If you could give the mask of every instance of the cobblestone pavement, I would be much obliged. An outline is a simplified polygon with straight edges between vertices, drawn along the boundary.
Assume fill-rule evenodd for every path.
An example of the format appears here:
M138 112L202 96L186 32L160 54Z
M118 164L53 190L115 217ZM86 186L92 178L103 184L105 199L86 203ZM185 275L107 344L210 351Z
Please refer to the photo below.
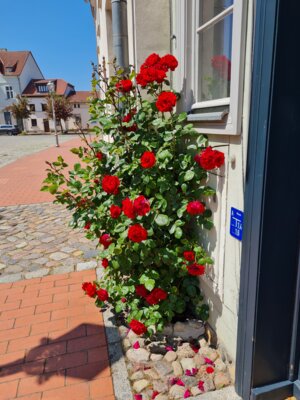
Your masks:
M14 136L0 135L0 167L8 164L24 156L38 152L38 151L46 149L55 145L55 137L52 135L38 135L18 136ZM59 135L59 140L61 144L71 139L77 138L79 135Z
M74 230L67 225L70 220L70 212L63 206L50 203L13 206L0 208L0 283L17 281L17 280L34 278L54 274L66 273L96 268L97 264L96 259L97 254L96 243L86 239L83 232L79 230Z

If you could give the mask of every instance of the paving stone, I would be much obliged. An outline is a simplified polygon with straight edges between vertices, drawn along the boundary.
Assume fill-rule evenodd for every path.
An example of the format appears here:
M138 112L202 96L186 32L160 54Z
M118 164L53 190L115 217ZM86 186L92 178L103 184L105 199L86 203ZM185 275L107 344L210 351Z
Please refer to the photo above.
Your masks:
M42 257L37 259L36 258L35 263L40 264L46 264L48 262L48 258Z
M5 267L6 269L6 265L2 263L0 263L0 270L4 269Z
M79 250L76 251L72 254L76 257L78 257L82 255L83 253L83 251Z
M13 273L17 273L22 272L23 268L17 265L12 265L6 268L5 269L5 273L9 273L7 274Z
M22 279L22 275L20 274L9 274L2 276L1 274L0 279L0 283L5 283L14 282Z
M26 273L25 274L25 279L29 279L41 277L48 275L49 271L49 269L43 268L42 269L38 269L38 270Z
M25 247L29 244L26 242L22 242L17 244L16 243L16 248L20 249Z
M60 274L72 272L74 271L74 267L65 265L61 266L52 268L51 274Z
M64 259L68 257L68 255L64 253L60 252L54 252L56 253L52 253L50 256L50 258L56 261L59 261Z
M76 269L77 271L81 271L86 270L93 269L97 267L97 262L95 261L90 261L88 262L82 263L78 263Z
M88 250L84 252L83 256L85 259L96 258L99 254L99 250Z

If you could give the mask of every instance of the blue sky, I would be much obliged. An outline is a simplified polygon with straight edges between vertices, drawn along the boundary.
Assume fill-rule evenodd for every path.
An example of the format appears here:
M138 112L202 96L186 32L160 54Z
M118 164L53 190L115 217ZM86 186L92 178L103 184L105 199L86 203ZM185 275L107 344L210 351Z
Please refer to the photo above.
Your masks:
M89 4L82 0L1 0L0 47L10 50L31 50L41 70L46 78L61 78L75 85L76 90L89 90L91 77L91 61L96 62L96 49L94 24Z

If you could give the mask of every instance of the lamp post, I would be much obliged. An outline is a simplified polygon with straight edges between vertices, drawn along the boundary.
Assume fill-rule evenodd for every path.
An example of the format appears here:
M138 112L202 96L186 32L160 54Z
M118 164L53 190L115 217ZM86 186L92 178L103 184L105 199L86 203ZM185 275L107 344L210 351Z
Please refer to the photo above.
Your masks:
M56 147L59 147L58 134L57 132L56 121L55 111L54 100L55 87L53 82L51 81L50 81L47 83L48 91L51 97L52 111L53 119L55 134L56 143Z

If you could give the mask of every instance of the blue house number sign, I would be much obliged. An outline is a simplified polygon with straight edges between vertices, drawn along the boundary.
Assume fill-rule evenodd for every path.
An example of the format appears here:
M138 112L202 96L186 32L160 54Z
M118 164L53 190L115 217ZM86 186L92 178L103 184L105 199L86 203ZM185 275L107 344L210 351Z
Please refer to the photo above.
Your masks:
M233 207L231 207L230 227L230 234L234 237L239 240L242 240L243 228L243 219L244 215L243 212Z

